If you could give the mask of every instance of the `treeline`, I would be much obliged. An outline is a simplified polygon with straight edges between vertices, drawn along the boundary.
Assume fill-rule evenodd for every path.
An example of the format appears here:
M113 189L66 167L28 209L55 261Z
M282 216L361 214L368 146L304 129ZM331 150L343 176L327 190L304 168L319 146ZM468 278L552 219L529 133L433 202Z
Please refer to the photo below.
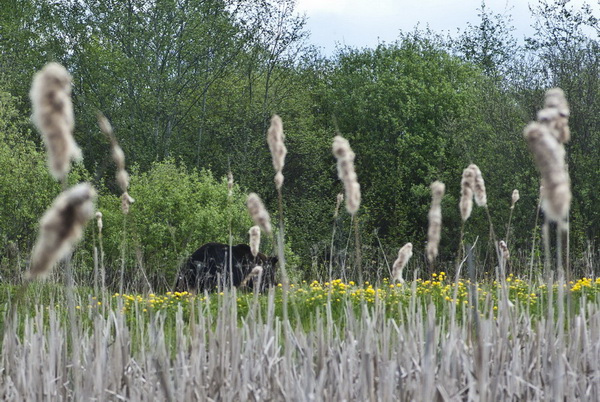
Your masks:
M563 0L543 2L533 9L537 22L535 35L521 43L513 37L509 17L490 13L482 3L479 20L451 38L420 30L401 34L397 41L370 49L339 48L331 58L309 46L304 17L295 13L293 0L128 0L5 0L0 11L0 183L0 231L3 262L17 254L26 259L34 239L37 220L58 190L44 171L41 141L27 120L30 113L28 93L33 73L50 61L59 61L74 75L75 137L84 152L84 160L72 179L89 177L107 198L99 208L117 204L109 199L116 190L107 142L95 124L97 110L109 117L133 171L132 194L140 203L131 212L134 243L127 249L133 265L172 270L185 255L212 236L210 213L192 231L190 219L176 214L156 214L134 192L136 182L159 210L157 197L171 201L168 180L179 180L178 186L226 185L221 180L230 170L242 192L257 191L273 212L277 210L272 168L265 136L271 114L282 115L289 153L285 165L284 203L287 246L298 276L324 275L331 259L337 263L352 251L350 216L343 213L333 221L336 194L341 190L330 145L336 131L348 138L357 155L356 167L364 198L359 214L365 271L387 277L386 258L391 260L402 243L413 241L417 258L423 260L431 182L441 179L448 189L443 201L442 261L455 259L461 225L458 202L462 169L474 162L481 168L487 185L491 217L500 238L506 234L512 190L518 188L522 197L513 213L510 245L514 256L529 256L539 200L539 180L521 132L541 106L546 88L563 87L571 106L572 141L566 146L574 196L571 212L571 250L575 265L588 269L600 237L600 209L596 184L600 175L600 58L597 20L589 8L576 9ZM481 260L486 259L488 224L486 213L476 210L464 229L467 242L479 241ZM190 211L189 204L202 209L193 189L168 204L173 211ZM244 241L245 218L236 213L236 241ZM118 261L123 247L115 237L111 255ZM214 207L227 205L224 191ZM214 211L222 228L226 218ZM155 279L166 285L170 277ZM160 188L148 192L149 183Z

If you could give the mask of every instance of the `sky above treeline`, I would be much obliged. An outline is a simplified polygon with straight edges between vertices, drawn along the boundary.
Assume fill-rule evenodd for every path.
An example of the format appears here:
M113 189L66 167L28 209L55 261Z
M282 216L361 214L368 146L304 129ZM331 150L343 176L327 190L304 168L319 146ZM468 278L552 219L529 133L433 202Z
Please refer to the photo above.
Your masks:
M457 1L447 0L297 0L297 12L306 14L308 18L307 28L311 33L310 42L320 48L326 55L331 55L336 48L336 44L357 47L376 47L378 43L384 42L388 43L397 39L400 31L412 31L418 24L421 29L431 28L434 32L456 34L459 29L464 30L469 22L476 26L480 20L478 16L482 0L461 0ZM513 35L519 40L534 33L532 25L534 21L529 8L538 4L539 0L485 0L487 12L509 16L515 29ZM596 1L571 0L570 4L578 8L585 2L592 4L594 9L599 9Z

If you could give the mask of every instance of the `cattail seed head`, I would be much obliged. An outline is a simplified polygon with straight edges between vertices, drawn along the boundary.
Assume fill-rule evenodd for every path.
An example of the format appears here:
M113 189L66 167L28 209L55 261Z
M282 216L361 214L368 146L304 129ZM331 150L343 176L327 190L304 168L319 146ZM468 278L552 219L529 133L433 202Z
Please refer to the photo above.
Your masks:
M486 206L487 202L487 198L485 185L483 177L481 172L477 165L471 164L468 168L472 169L474 173L474 188L473 186L475 201L478 206L482 207Z
M283 132L283 126L281 118L277 115L274 115L271 120L271 124L267 133L267 140L272 157L273 164L276 174L274 181L278 190L280 190L283 184L284 179L282 171L287 153L287 149L284 143L285 136Z
M234 181L232 172L230 170L228 173L228 180L227 184L228 192L228 196L231 197L233 192Z
M280 170L278 171L275 176L274 180L276 187L278 190L281 189L282 186L284 181L284 177Z
M95 215L97 221L97 225L99 234L103 233L102 232L103 226L102 216L103 217L102 213L99 211L97 211Z
M117 183L123 192L127 192L127 190L129 186L130 177L127 171L123 169L124 170L118 170L116 174L116 177Z
M122 211L125 215L129 213L130 205L134 203L136 201L127 193L129 192L124 192L121 197L121 203Z
M273 233L272 232L270 220L270 217L257 193L249 193L247 200L247 206L249 213L255 224L259 226L262 230L269 234Z
M445 192L445 184L439 181L436 181L431 184L432 200L431 206L428 217L429 217L428 239L427 248L427 256L430 263L434 261L438 254L438 249L441 236L442 215L441 208L441 201Z
M250 244L251 252L254 257L256 257L259 251L260 243L260 238L261 234L259 226L254 226L250 228L249 233L249 239Z
M246 276L242 282L241 281L240 287L245 287L250 280L253 279L258 279L260 282L260 278L262 275L263 270L262 266L255 266L250 273Z
M34 279L49 273L56 262L66 256L70 251L75 243L81 238L85 224L94 216L94 202L97 194L90 183L81 183L61 193L55 200L50 208L43 216L40 221L40 231L32 253L30 269L27 275L28 279Z
M547 126L536 122L532 122L524 129L524 135L533 154L536 165L541 174L543 183L542 200L542 207L549 219L557 222L566 219L570 208L570 204L572 196L570 188L570 179L566 169L564 160L565 156L565 151L562 145L550 131Z
M125 168L125 155L122 149L119 145L115 143L115 144L112 145L111 154L112 157L118 170L124 170Z
M516 189L514 189L512 194L511 205L511 209L514 209L514 207L516 203L520 198L520 195L518 190Z
M568 119L570 115L569 107L564 92L559 88L552 88L547 91L545 95L545 108L539 111L537 117L538 121L548 126L553 136L557 139L559 143L564 144L570 140L570 130L568 124Z
M475 178L475 172L471 168L467 168L463 170L461 182L461 196L459 206L460 211L463 222L465 222L470 216L472 211L473 205L473 193Z
M404 280L402 274L405 267L409 260L413 254L413 246L411 242L407 243L399 250L397 258L393 265L392 279L397 282L404 283Z
M499 247L502 259L505 261L508 261L510 257L510 253L506 243L505 241L501 240L499 243Z
M81 151L73 138L72 133L74 126L74 117L71 96L71 86L72 78L65 68L57 63L49 63L42 70L35 74L30 92L33 114L33 121L41 133L48 152L48 163L50 171L57 180L63 180L70 169L70 161L79 160L82 156Z
M332 151L337 160L338 175L340 179L344 184L346 203L346 209L352 216L357 212L360 206L361 198L360 185L357 180L357 176L354 169L354 163L355 155L346 139L340 136L335 136L332 147Z

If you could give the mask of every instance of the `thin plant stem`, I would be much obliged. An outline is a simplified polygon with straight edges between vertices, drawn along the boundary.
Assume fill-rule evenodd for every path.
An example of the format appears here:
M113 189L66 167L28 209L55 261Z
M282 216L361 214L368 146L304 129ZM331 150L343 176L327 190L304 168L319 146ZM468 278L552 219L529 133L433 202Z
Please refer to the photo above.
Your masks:
M532 241L531 255L530 262L530 266L529 279L531 282L532 278L533 268L536 239L536 235L541 206L541 196L538 202L538 203L536 211L535 221L533 230Z
M362 262L360 238L359 229L359 224L358 215L354 220L355 243L355 253L356 257L355 266L358 271L359 281L362 285L363 281Z

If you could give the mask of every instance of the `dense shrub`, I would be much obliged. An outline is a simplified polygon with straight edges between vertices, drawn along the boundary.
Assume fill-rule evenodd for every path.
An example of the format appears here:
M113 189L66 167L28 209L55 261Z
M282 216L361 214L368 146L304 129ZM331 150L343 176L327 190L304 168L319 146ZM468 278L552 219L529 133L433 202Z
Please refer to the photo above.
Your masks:
M99 199L99 209L104 215L104 244L109 278L115 286L119 282L122 252L125 256L125 282L129 287L148 284L154 289L171 288L179 267L186 257L203 243L211 241L228 243L230 223L234 243L247 242L247 232L251 224L245 205L245 197L236 186L229 199L226 179L219 181L208 171L189 170L172 160L155 163L148 172L139 173L134 170L131 179L130 195L136 200L128 215L124 217L120 209L120 200L113 194L102 194Z

